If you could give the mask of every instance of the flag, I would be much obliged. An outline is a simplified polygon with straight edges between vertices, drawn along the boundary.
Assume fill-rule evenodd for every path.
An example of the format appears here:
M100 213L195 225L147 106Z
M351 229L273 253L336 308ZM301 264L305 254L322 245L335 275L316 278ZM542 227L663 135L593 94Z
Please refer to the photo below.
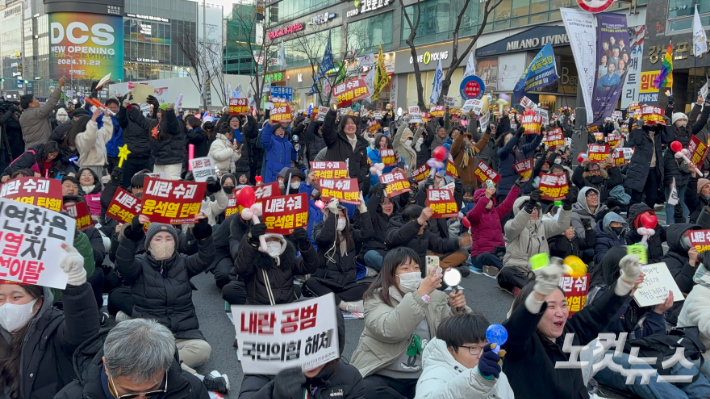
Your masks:
M519 100L528 92L551 84L559 79L556 69L556 65L553 50L549 41L540 51L524 71L520 79L514 88L514 95Z
M475 66L474 54L472 51L469 56L469 58L467 62L465 72L464 70L463 78L476 75Z
M381 45L380 45L377 63L376 62L375 68L374 89L373 93L371 97L372 101L376 101L379 97L379 93L389 84L389 80L384 63L384 58Z
M443 85L443 72L441 64L441 60L439 58L432 85L432 92L430 98L430 104L436 104L441 94L442 89Z
M701 22L699 13L696 4L695 9L693 24L693 55L697 57L704 54L708 51L707 38L706 33Z
M315 81L317 82L330 70L334 68L334 63L331 44L331 37L329 32L328 41L324 52L322 60L319 66L317 75Z
M284 41L282 40L279 51L279 64L282 69L286 69L286 61L285 48Z
M666 52L662 60L662 68L659 74L654 81L655 88L669 87L673 87L673 76L672 45L670 42Z

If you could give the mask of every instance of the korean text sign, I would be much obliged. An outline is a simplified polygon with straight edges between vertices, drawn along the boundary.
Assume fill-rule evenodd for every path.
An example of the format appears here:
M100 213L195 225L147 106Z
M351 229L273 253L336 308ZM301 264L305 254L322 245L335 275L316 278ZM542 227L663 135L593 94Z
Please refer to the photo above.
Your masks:
M642 271L645 275L644 281L642 285L638 287L633 296L634 299L640 307L644 307L657 305L663 303L668 296L669 291L673 292L675 302L684 301L685 298L679 288L665 263L657 263L641 266Z
M533 162L532 157L528 159L524 160L514 164L513 166L516 171L522 178L526 180L530 178L533 170Z
M501 176L482 160L479 160L474 171L474 175L480 182L485 183L486 180L492 180L495 185L501 178Z
M521 125L525 128L524 134L538 134L541 132L542 124L542 117L539 115L524 115L520 117Z
M564 199L569 192L568 180L567 179L567 173L559 175L549 174L541 174L540 177L539 188L543 193L542 200L555 201Z
M229 101L229 115L245 115L249 114L248 98L230 98Z
M565 142L563 134L561 128L555 128L547 131L546 135L543 141L546 144L550 147L563 146Z
M140 214L141 206L141 200L131 194L127 191L119 187L116 191L112 199L106 212L106 216L120 223L130 223L135 215Z
M395 156L395 151L392 149L387 149L383 150L379 150L380 152L381 159L383 164L388 167L391 166L397 166L397 160Z
M265 200L263 208L263 221L267 227L267 232L271 233L287 235L291 234L295 228L302 227L306 227L308 223L308 199L305 193L299 194L271 197Z
M210 177L217 179L216 169L214 160L210 157L203 157L199 158L195 158L189 161L191 162L193 175L196 182L204 182Z
M265 199L273 196L280 195L281 191L277 182L273 182L271 183L259 185L254 187L255 203L263 203ZM236 198L238 196L236 195L232 198L228 198L228 205L225 211L225 217L228 217L235 213L240 213L244 209L243 205L239 204Z
M94 225L94 223L87 205L86 202L77 202L70 205L64 205L64 210L68 212L76 221L76 226L78 230L83 231Z
M228 205L226 209L225 210L225 218L226 218L234 214L239 212L239 206L238 206L236 197L234 197L228 199Z
M293 102L293 87L273 86L272 85L270 93L270 101L277 105L284 105L289 104Z
M564 290L567 303L570 315L571 315L583 309L586 303L590 280L590 274L577 278L572 277L568 275L564 275L560 280L559 286Z
M609 145L603 144L589 144L588 149L588 159L593 163L602 163L606 161L610 154L610 150Z
M432 117L444 117L445 112L446 110L446 106L435 106L431 108L430 111Z
M612 132L607 135L607 136L606 140L610 147L614 148L618 145L621 144L623 137L620 133L616 133Z
M316 179L331 179L348 178L348 171L347 166L345 162L317 161L319 162L310 162L311 170L315 175Z
M332 90L333 95L337 97L337 103L339 108L346 107L354 102L369 97L369 91L364 78L356 78L340 84L334 87Z
M690 160L696 167L701 168L705 161L708 155L708 148L707 144L703 143L700 139L693 135L688 145L688 149L690 156Z
M61 181L57 179L52 179L32 177L25 177L11 180L2 185L0 192L0 197L11 199L28 204L37 206L59 212L62 208L62 194Z
M429 174L429 167L426 163L412 171L412 177L415 181L420 182L426 179Z
M430 207L434 211L432 217L433 218L449 218L458 216L458 206L450 189L427 189L427 195L426 206Z
M641 117L643 121L647 124L653 124L657 123L665 125L665 121L664 118L665 112L663 108L652 106L643 106L641 109Z
M45 286L60 289L65 289L67 282L67 274L62 271L59 265L66 251L62 248L60 244L73 241L76 227L76 223L72 217L35 206L7 199L0 199L0 223L2 227L0 234L0 279L28 284Z
M340 202L358 205L360 205L358 180L354 178L350 178L346 179L320 179L319 184L321 192L322 201L327 201L331 198L337 198Z
M283 106L278 106L271 109L270 116L270 120L275 123L290 122L292 121L292 114L290 106L285 105Z
M446 166L446 175L451 177L455 179L459 177L457 169L454 163L454 159L451 154L448 154L448 156Z
M273 375L286 368L299 367L303 370L310 370L337 358L339 350L335 303L333 293L306 301L272 306L232 306L238 344L241 351L242 368L253 373Z
M379 176L380 182L386 184L387 186L385 190L387 197L391 198L406 192L411 192L410 184L408 180L404 174L400 171L394 171L394 172L383 174Z
M622 166L630 162L632 155L632 149L630 148L617 147L612 154L612 160L614 166Z
M200 212L201 204L203 198L206 190L206 183L156 179L147 177L144 183L144 191L142 197L142 205L141 214L149 217L151 223L182 224L189 224L194 223L195 216Z
M698 252L704 252L710 250L710 230L689 230L688 234L692 246L695 247Z

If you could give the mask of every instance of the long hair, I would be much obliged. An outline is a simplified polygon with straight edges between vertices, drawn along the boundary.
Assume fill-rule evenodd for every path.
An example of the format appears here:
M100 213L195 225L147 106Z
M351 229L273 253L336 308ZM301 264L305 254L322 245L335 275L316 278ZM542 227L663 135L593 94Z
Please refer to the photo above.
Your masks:
M411 262L420 264L420 259L416 252L410 248L406 247L397 247L387 253L383 261L383 265L381 270L374 281L363 295L363 299L370 298L374 298L377 294L388 306L393 307L389 294L389 288L393 286L397 287L395 272L398 266Z
M63 150L68 150L72 151L76 149L76 137L78 134L86 131L86 127L91 118L90 116L81 116L78 120L73 122L70 127L63 139L61 146Z
M341 212L345 212L346 227L342 230L338 236L337 243L339 244L344 241L345 241L348 248L354 248L355 246L350 230L352 226L348 217L346 210L340 210L336 216L336 226Z
M41 150L41 154L36 154L41 156L35 158L40 158L40 157L44 160L46 159L48 154L54 153L58 153L58 157L54 159L58 159L59 157L60 148L56 141L51 140L42 145Z
M380 142L383 137L387 140L387 148L389 149L393 149L393 146L390 138L381 133L379 133L375 135L374 141L374 145L375 145L374 149L379 150L380 148Z

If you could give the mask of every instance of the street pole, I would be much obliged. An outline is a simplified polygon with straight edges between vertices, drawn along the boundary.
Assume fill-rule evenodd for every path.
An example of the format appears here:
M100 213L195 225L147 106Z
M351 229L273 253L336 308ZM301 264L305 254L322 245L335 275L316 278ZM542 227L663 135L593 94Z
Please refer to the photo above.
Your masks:
M207 55L206 42L206 0L203 0L203 27L202 25L203 31L203 53L202 62L206 62L204 57L208 56ZM203 88L203 94L202 92L203 100L203 104L205 111L207 108L207 102L206 97L208 87L206 86L209 84L208 79L207 73L206 69L203 73L203 83L204 81Z
M581 81L578 81L575 114L575 121L573 130L571 152L573 165L578 165L577 156L576 154L587 152L588 136L586 123L587 117L587 110L585 106L583 95Z

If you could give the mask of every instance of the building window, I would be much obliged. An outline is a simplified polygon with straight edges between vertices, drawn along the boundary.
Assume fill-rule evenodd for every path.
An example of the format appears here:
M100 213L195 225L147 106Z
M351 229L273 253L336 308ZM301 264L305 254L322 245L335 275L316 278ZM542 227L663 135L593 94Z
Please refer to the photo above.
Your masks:
M393 45L393 30L390 28L393 26L394 12L387 12L376 16L354 22L348 24L348 49L360 55L373 52L377 52L381 43L384 51L392 50Z

